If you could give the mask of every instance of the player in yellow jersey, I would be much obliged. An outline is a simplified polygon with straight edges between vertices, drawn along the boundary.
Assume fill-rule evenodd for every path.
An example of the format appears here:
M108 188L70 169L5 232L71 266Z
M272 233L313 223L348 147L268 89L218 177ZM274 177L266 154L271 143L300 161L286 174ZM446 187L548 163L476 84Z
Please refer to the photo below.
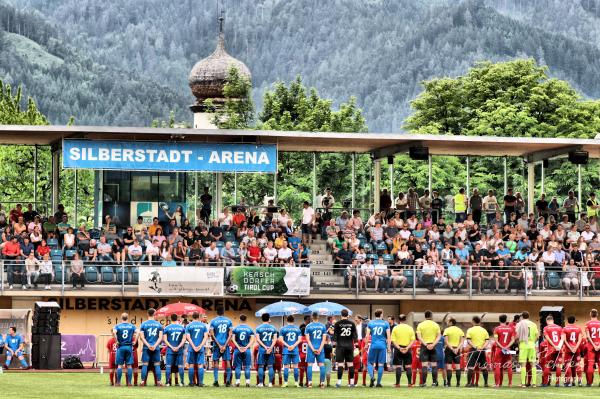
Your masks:
M391 337L391 344L393 352L393 364L395 368L396 380L395 387L400 387L400 381L403 368L406 372L409 387L412 381L412 353L411 349L416 339L415 333L412 327L406 323L406 314L399 314L399 324L394 327Z
M475 386L472 379L475 367L478 366L481 371L484 381L484 386L488 388L488 368L486 362L486 350L489 340L489 333L480 325L481 321L480 317L474 316L472 319L473 326L467 330L466 337L470 351L467 363L468 371L467 376L468 380L467 387Z
M432 320L433 315L431 311L427 310L424 314L426 320L420 323L417 327L417 337L421 343L420 358L422 365L422 370L423 382L420 386L425 386L427 381L427 376L428 368L431 367L433 381L432 386L437 386L438 382L437 357L436 346L441 338L441 331L439 325Z
M445 358L447 378L447 386L451 386L452 370L456 370L456 375L457 387L460 386L461 374L462 372L460 362L461 349L463 345L465 333L460 328L456 326L456 320L453 318L449 318L448 323L449 327L446 328L443 333L445 346L444 354Z

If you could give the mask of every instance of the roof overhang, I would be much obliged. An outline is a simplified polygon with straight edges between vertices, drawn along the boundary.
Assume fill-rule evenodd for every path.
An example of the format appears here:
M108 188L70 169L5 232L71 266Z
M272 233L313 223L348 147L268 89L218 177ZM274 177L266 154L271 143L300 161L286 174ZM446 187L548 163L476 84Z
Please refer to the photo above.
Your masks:
M406 153L411 146L427 146L431 155L492 156L502 157L506 156L521 157L533 160L540 160L562 155L574 149L587 150L591 158L600 158L600 141L591 139L551 138L434 135L423 135L403 133L339 133L253 130L189 129L96 126L38 126L0 125L0 143L12 145L59 145L62 139L73 138L96 140L140 141L149 140L216 143L242 143L277 144L279 151L304 152L370 153L377 159L400 153Z

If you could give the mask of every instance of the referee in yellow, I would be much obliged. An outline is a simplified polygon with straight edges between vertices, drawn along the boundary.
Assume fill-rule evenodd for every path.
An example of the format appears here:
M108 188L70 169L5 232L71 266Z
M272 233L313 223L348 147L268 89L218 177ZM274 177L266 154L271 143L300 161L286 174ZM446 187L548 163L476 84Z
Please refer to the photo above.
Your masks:
M461 349L462 349L465 335L461 328L456 326L456 320L453 318L448 318L448 326L443 332L445 347L444 351L447 377L447 387L451 386L452 371L456 366L456 375L457 387L460 387L461 374L462 372L460 363Z
M473 378L474 370L477 365L481 371L484 381L484 386L488 388L488 369L486 363L486 349L490 337L488 332L484 328L480 326L481 320L479 316L474 316L472 319L473 326L467 330L466 336L468 345L470 349L469 357L467 363L468 371L467 376L468 380L467 387L474 387Z
M414 329L405 322L407 318L405 314L400 314L398 319L400 323L393 328L391 338L391 343L393 351L393 364L395 367L396 382L394 387L400 387L400 382L402 370L405 369L409 386L411 386L412 378L412 370L411 366L412 362L412 353L411 348L416 339Z
M436 346L441 338L441 331L439 325L432 320L433 315L431 311L428 310L424 312L425 320L417 325L417 337L421 343L420 355L420 359L422 363L422 369L421 369L423 380L421 387L426 386L427 378L428 368L431 367L433 381L432 386L438 386L438 374L437 365L438 361L437 357Z

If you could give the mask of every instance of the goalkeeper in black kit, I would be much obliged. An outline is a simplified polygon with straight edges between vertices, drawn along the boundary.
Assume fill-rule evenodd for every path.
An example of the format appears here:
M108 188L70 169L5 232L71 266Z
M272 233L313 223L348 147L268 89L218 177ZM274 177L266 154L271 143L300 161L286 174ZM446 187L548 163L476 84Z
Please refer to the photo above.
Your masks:
M338 380L336 384L337 388L341 387L344 367L347 367L350 376L349 387L354 387L354 370L353 361L355 356L354 351L355 343L358 339L356 326L354 322L348 318L349 314L348 309L343 309L341 313L342 318L333 325L333 339L336 344L336 352L335 357L337 365L337 372Z

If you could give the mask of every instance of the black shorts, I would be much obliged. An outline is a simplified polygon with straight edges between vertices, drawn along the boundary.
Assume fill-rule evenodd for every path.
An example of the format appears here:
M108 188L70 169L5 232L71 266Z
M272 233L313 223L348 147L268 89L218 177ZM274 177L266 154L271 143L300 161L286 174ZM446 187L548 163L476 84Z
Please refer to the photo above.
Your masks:
M412 361L412 352L413 351L409 350L405 353L403 353L398 350L394 348L393 353L393 359L392 364L395 366L411 367Z
M336 348L336 350L335 359L336 363L352 363L354 359L354 349L352 348Z
M454 351L447 347L446 347L444 352L445 356L445 362L447 365L454 364L460 364L460 350L459 353L455 353Z
M311 229L311 225L307 224L302 224L301 227L302 234L307 235L312 233Z
M434 348L430 350L424 345L422 345L420 350L420 354L419 358L422 363L428 362L426 363L436 363L436 365L438 361L437 358L437 352L435 346Z
M467 366L470 368L474 368L472 367L478 366L482 369L486 364L486 352L483 350L473 350L468 353L467 358Z

